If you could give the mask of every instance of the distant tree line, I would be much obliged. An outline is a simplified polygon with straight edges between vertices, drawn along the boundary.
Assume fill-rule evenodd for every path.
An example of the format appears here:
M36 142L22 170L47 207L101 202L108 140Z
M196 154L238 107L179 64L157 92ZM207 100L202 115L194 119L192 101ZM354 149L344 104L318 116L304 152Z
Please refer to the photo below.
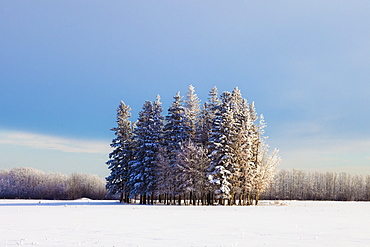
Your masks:
M338 173L332 172L310 172L294 169L290 170L278 170L272 182L261 195L261 199L266 200L320 200L343 201L370 201L370 175L363 175L359 174L353 175L343 172ZM74 173L69 176L58 173L45 173L39 170L32 168L21 167L8 170L0 170L0 198L9 199L50 199L71 200L86 197L93 199L102 199L106 198L107 193L104 180L95 175ZM208 185L201 182L194 183L197 190L202 190ZM196 204L196 202L190 202L188 197L188 204ZM133 197L132 200L134 202L137 197ZM155 203L159 203L157 196ZM188 160L194 160L190 156ZM161 203L166 203L163 199Z
M268 146L265 142L264 129L266 125L263 116L257 116L254 103L250 103L242 97L240 90L236 88L231 92L224 92L219 96L215 86L210 92L208 99L202 106L193 86L189 86L185 101L178 91L166 116L162 116L162 108L159 95L154 102L149 101L145 102L136 122L130 122L130 108L122 100L117 110L117 125L113 130L116 136L111 145L113 149L107 162L111 174L106 178L108 191L112 194L120 194L122 202L129 202L135 199L139 199L141 204L152 204L156 202L167 204L183 203L196 205L233 204L244 205L257 204L260 195L269 185L273 178L276 167L280 161L278 150L268 153Z
M104 199L107 193L104 180L95 175L74 173L69 176L58 173L46 173L33 168L22 167L9 170L0 170L0 198L13 199L75 199L86 197L93 199Z
M260 197L264 199L277 200L321 200L344 201L370 201L370 175L361 175L359 174L353 175L343 172L338 173L332 172L308 172L295 169L290 170L280 170L276 175L273 182L270 186Z

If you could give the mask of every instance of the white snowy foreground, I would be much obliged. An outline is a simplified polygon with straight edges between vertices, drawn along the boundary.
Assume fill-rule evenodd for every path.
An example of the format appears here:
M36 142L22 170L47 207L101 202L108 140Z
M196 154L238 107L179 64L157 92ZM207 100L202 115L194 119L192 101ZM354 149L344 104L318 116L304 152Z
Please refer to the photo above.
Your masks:
M300 202L292 201L282 202L276 205L272 202L262 201L260 206L156 206L124 205L114 201L94 201L86 199L74 201L17 200L0 200L0 246L14 246L18 245L29 246L150 246L284 246L370 246L370 202Z

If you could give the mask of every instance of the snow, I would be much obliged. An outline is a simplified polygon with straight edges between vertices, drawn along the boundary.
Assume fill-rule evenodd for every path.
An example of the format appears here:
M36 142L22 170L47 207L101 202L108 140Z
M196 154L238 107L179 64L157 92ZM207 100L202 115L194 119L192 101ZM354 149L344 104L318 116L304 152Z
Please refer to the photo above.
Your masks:
M261 206L172 206L154 205L150 206L121 204L116 201L94 201L86 199L71 201L20 200L0 200L0 246L14 246L18 245L29 246L117 246L230 246L370 246L370 202L333 202L283 201L276 203L272 201L261 201Z

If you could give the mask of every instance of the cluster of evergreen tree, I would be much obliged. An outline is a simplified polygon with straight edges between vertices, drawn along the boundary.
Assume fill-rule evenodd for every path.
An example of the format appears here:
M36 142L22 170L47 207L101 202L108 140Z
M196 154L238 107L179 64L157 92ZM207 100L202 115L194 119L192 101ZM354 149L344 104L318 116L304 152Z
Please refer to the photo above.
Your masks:
M185 99L178 93L174 96L174 100L168 111L167 117L162 115L162 108L159 95L154 102L149 101L145 102L136 122L130 122L130 108L122 100L117 110L117 127L111 129L116 133L111 145L113 149L107 162L111 174L106 178L107 182L106 187L111 194L120 194L122 202L128 202L132 199L140 198L140 203L144 204L157 202L167 204L180 203L211 205L217 203L247 205L258 202L258 197L269 185L273 178L276 167L280 160L277 150L269 154L264 135L265 122L262 115L258 117L253 103L249 103L242 96L240 91L237 87L231 92L223 92L219 97L216 86L210 91L208 100L201 106L200 101L196 94L193 86L189 86Z

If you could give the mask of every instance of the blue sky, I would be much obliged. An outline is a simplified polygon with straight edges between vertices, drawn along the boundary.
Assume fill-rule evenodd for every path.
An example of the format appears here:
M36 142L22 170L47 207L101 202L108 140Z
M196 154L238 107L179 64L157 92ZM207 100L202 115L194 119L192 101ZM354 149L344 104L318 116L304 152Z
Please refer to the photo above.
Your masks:
M216 85L220 92L238 87L249 101L255 101L258 113L263 113L268 125L266 130L270 146L279 148L282 159L281 168L360 172L370 173L370 132L369 128L370 84L370 1L125 1L14 1L0 1L0 170L20 166L30 166L47 171L67 173L76 172L94 173L103 177L109 173L104 162L108 159L109 145L114 136L110 129L115 126L115 111L121 99L130 105L134 121L145 100L154 100L157 94L161 95L166 114L173 97L178 90L184 95L190 83L194 86L198 95L204 102L210 89Z

